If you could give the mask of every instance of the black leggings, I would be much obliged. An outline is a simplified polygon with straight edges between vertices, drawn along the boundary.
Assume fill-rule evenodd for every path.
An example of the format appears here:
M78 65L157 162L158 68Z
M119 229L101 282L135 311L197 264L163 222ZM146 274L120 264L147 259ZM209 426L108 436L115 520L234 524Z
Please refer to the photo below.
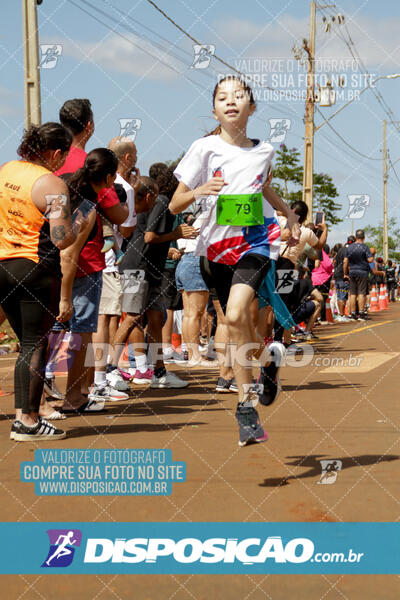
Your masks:
M14 372L15 402L15 408L21 409L24 414L38 412L43 388L48 336L57 316L60 290L60 281L50 273L32 261L24 258L17 258L0 261L0 303L11 326L19 339L21 348Z

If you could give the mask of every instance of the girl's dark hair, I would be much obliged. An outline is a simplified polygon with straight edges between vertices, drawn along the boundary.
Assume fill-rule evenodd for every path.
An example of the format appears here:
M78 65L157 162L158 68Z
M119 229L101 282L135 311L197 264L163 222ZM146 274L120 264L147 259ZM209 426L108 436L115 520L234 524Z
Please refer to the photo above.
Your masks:
M118 167L118 160L114 152L106 148L97 148L88 153L85 160L84 166L76 171L72 176L68 178L68 186L70 190L71 202L71 208L80 203L83 199L93 197L93 188L91 184L99 184L106 180L107 175L114 175Z
M155 180L161 173L163 173L168 170L168 165L165 163L159 162L151 165L149 169L149 177Z
M25 131L21 143L17 150L18 155L22 158L28 161L37 160L43 160L45 151L58 149L64 152L68 151L72 142L72 137L71 132L62 125L54 122L48 122L40 126L32 125Z
M139 181L135 189L135 197L145 197L148 193L155 194L157 190L157 186L156 182L153 178L145 176L141 176Z
M299 224L303 223L307 217L308 212L308 208L306 203L300 200L293 202L290 206L291 210L299 217Z
M235 75L228 75L221 79L216 85L213 91L213 109L215 106L215 100L218 90L220 84L226 81L230 81L234 80L239 82L242 86L247 94L249 98L250 106L256 105L252 89L244 80L242 77ZM212 135L219 135L221 132L221 125L218 125L214 130L208 133L204 137Z
M173 169L169 167L164 163L155 163L150 167L149 172L150 177L155 181L159 189L159 194L166 196L170 201L178 186L178 181L173 173Z

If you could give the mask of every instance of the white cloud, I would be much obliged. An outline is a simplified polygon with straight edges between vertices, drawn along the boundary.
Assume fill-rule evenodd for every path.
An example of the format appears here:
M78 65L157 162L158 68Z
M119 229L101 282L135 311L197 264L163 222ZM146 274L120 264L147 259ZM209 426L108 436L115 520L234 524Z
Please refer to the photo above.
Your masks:
M291 48L294 42L299 46L304 38L308 38L309 24L308 18L297 19L289 15L284 15L275 21L266 22L261 24L251 21L242 20L235 18L225 20L222 25L214 25L224 42L238 50L238 56L257 57L261 58L278 57L287 58L292 57ZM358 14L353 20L349 14L346 21L349 32L357 50L369 70L381 65L382 70L400 70L400 46L399 41L400 17L378 19ZM317 33L316 56L328 58L338 57L343 58L351 57L350 51L337 33L342 32L347 39L347 33L344 26L335 24L329 33L324 32L321 16L317 16ZM218 45L215 53L218 54Z
M93 62L103 69L123 72L139 77L143 76L147 79L170 81L177 78L177 74L163 63L167 63L176 69L182 70L182 66L171 56L133 34L124 34L124 39L117 35L110 36L104 41L98 44L81 41L63 41L63 54L75 58L79 61Z

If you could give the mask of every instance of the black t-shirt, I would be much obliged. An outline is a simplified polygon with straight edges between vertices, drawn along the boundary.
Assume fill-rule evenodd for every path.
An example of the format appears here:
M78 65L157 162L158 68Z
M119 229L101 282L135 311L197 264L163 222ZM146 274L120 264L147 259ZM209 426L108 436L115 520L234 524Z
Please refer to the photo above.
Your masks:
M340 248L336 255L335 260L334 279L337 281L342 281L344 277L343 266L343 261L346 255L347 246L342 246L344 247Z
M386 277L388 282L395 282L396 278L395 273L395 267L387 267L386 270Z
M157 199L155 205L150 213L139 213L137 216L137 223L133 234L129 242L123 259L119 267L121 272L133 269L141 269L145 271L145 279L154 286L161 282L162 276L170 245L170 241L161 243L146 244L144 238L145 232L151 232L161 235L173 231L174 216L168 211L169 199L165 196L160 195Z

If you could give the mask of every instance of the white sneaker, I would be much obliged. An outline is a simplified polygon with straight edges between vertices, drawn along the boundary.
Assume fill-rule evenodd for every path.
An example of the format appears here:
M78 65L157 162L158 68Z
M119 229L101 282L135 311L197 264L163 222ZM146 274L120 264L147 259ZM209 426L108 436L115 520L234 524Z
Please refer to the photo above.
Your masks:
M93 385L88 396L89 400L102 401L114 401L127 400L130 396L124 392L118 390L109 385Z
M167 371L166 374L159 378L157 378L154 374L152 380L150 387L153 388L183 388L188 386L189 382L181 379L171 371Z
M120 391L125 392L130 390L129 384L124 380L118 370L119 369L115 369L106 375L106 379L109 385L116 390Z

